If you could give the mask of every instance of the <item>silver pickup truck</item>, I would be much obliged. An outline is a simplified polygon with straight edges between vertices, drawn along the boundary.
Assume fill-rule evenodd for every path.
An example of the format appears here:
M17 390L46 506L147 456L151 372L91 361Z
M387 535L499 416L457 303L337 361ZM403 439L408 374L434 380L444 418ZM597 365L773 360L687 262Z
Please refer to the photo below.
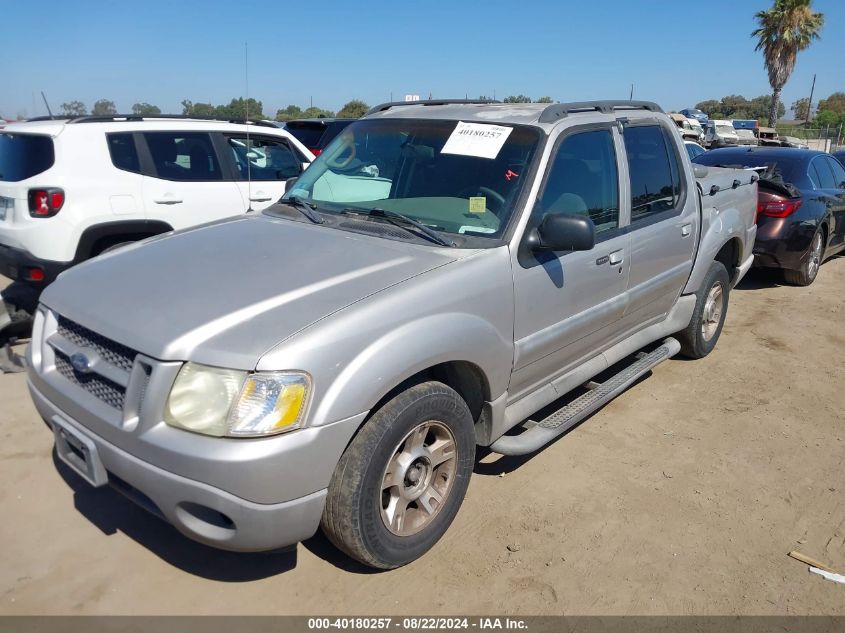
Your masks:
M343 131L273 207L131 245L67 271L42 294L28 355L28 382L36 407L55 435L57 456L93 486L112 485L195 540L227 550L256 551L290 546L322 529L341 550L375 568L394 568L420 557L444 534L462 504L479 445L508 456L534 452L582 420L658 364L679 352L700 359L714 348L726 316L730 290L752 265L758 178L755 172L692 166L674 123L656 104L645 102L592 102L545 105L452 101L381 105ZM541 419L532 416L555 401L557 411Z

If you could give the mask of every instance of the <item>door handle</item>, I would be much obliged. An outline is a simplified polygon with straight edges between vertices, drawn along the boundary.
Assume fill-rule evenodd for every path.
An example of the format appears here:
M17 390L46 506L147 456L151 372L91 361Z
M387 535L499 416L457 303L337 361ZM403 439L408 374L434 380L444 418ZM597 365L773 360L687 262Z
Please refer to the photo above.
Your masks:
M617 251L611 252L608 256L610 265L617 265L623 263L623 251L618 249Z
M691 233L691 224L686 224L681 226L681 233L683 237L688 237Z
M182 199L178 199L171 197L166 197L158 199L154 199L155 204L172 205L176 204L180 204L184 201Z

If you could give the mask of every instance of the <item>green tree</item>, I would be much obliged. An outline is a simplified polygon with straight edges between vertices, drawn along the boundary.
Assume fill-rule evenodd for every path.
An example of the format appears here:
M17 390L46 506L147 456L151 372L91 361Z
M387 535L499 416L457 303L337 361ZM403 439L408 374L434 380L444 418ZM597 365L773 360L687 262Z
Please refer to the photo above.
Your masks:
M215 108L215 115L220 118L236 120L243 120L248 118L250 120L263 120L265 117L263 113L263 103L251 97L247 99L241 98L233 98L228 105L220 105Z
M794 118L798 120L809 120L809 98L801 98L792 103L790 110L794 113Z
M504 103L531 103L531 98L527 96L521 94L516 96L511 95L504 98Z
M836 112L832 110L824 109L825 110L820 109L812 121L812 127L816 128L831 127L837 127L841 125L845 125L845 112Z
M359 118L365 114L369 110L369 106L361 100L353 99L344 105L337 113L337 117L342 118Z
M183 108L182 115L200 118L212 118L216 116L216 109L211 103L194 103L191 101L186 99L181 102Z
M133 104L132 109L132 114L147 116L160 115L161 111L159 107L145 102Z
M837 92L832 94L827 98L819 101L818 106L818 111L829 111L841 114L845 114L845 92Z
M303 111L299 106L293 105L289 105L284 109L278 109L275 118L276 121L285 121L300 118L302 118Z
M101 99L96 101L92 109L92 115L101 116L113 115L117 114L117 109L114 102L106 99Z
M301 118L330 118L336 116L332 111L323 109L316 106L312 106L304 110L301 114Z
M758 12L755 16L759 27L752 32L751 37L758 39L755 50L762 50L772 92L768 118L772 122L776 121L781 92L794 69L798 52L807 49L812 41L819 38L824 21L824 14L812 11L811 4L812 0L775 0L772 9Z
M60 104L60 114L67 116L84 116L88 114L86 106L80 101L71 101Z
M738 116L734 117L735 113L747 110L749 104L747 99L740 95L730 95L722 98L721 100L719 109L729 118L742 118Z
M552 97L548 96L542 96L536 100L536 103L545 103L549 104L553 103Z
M698 103L695 106L696 109L700 110L712 118L712 113L716 111L720 108L720 101L710 99Z

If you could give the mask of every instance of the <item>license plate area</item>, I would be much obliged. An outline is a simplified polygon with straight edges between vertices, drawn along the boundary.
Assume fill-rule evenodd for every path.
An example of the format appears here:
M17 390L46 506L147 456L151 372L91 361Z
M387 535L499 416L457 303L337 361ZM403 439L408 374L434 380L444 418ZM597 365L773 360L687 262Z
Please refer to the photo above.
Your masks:
M15 199L11 198L0 196L0 221L4 221L6 219L7 215L11 215L13 209L15 204Z
M58 457L75 472L93 486L98 487L105 486L108 482L108 476L98 454L96 446L93 441L74 429L65 421L55 415L51 421L55 439L55 444Z

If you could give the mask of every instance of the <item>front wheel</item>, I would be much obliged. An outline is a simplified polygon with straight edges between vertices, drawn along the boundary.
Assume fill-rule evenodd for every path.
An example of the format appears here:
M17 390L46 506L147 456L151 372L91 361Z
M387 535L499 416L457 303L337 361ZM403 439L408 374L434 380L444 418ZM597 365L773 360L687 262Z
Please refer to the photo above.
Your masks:
M692 359L699 359L708 355L715 346L721 333L727 312L730 287L728 272L721 262L713 261L696 296L696 303L691 320L686 329L679 333L678 337L681 344L681 353L685 356Z
M415 560L431 548L446 531L456 515L465 495L474 463L475 441L473 418L464 400L452 389L441 383L431 381L409 388L386 403L367 421L352 441L340 459L328 489L326 504L321 523L322 530L337 547L359 562L379 569L391 569Z
M784 277L788 284L799 286L807 286L813 283L817 276L824 254L823 229L817 229L807 253L806 260L799 270L784 269Z

